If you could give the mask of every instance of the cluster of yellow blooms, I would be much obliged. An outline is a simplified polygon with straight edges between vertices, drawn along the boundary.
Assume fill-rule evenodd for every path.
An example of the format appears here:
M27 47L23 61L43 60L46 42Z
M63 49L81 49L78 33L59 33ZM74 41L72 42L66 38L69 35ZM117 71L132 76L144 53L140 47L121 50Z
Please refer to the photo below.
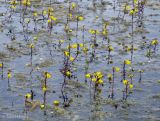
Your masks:
M103 78L103 73L98 71L99 72L95 72L91 74L89 73L85 75L85 77L91 79L91 81L95 83L95 84L102 85L104 82L102 78Z
M128 45L124 46L125 53L126 52L128 52L132 50L132 48L135 52L137 49L136 47L129 46Z
M75 19L79 21L83 21L84 19L85 18L81 15L73 16L74 14L73 13L69 13L69 15L68 15L70 19ZM71 8L72 10L76 8L77 4L76 6L76 3L72 2L74 3L71 3Z
M132 91L133 87L133 84L130 84L128 80L123 80L123 84L126 86L130 86L129 87Z
M89 33L93 35L95 34L99 34L99 31L97 30L91 29L90 28Z
M81 44L74 43L74 44L67 46L67 49L77 49L78 51L79 46L84 52L84 53L89 50L85 47L84 48L84 44L81 43ZM64 54L67 58L68 56L70 61L74 61L75 58L71 56L71 53L67 51L64 51Z
M101 33L101 34L105 36L109 33L108 32L106 27L109 25L106 26L105 24L104 27L101 32L98 30L90 29L89 32L90 34L95 35L96 33L96 35Z
M70 15L68 15L70 19L81 21L85 20L83 19L85 18L81 15L75 16L71 13L68 14Z
M42 13L43 15L47 15L48 13L48 21L47 19L48 24L52 24L52 22L56 22L57 20L57 19L53 14L53 10L54 12L53 8L49 7L48 10L43 10Z
M47 19L48 24L49 24L55 21L56 23L57 19L57 18L52 15L50 15L48 21Z
M44 76L47 80L48 79L52 77L51 73L47 72L44 72ZM54 100L53 103L53 105L57 107L58 105L59 107L60 102L58 100ZM38 104L40 108L40 109L44 109L45 108L45 104L41 103L40 104L40 100ZM31 95L32 97L31 93L26 93L25 98L27 99L31 99ZM42 89L43 92L45 93L47 91L47 87L44 85ZM32 104L32 103L33 102L29 103ZM38 102L38 101L37 100L37 102Z
M68 46L67 45L67 49L69 49L69 47L73 49L77 49L78 47L78 46L82 48L84 46L81 42L81 44L73 43L72 45Z
M54 106L59 106L60 102L58 100L54 100L53 103ZM40 106L41 109L44 109L45 107L44 103L43 105L42 103Z
M58 100L54 100L53 103L54 106L58 107L60 103ZM36 101L40 103L39 104L40 109L44 109L45 107L46 106L42 103L39 102L41 101ZM30 93L26 93L25 98L30 99L31 99L31 94ZM29 103L32 104L32 103L33 102Z
M10 8L12 9L16 9L16 5L18 4L17 0L13 0L9 2L11 6ZM31 1L29 0L22 0L22 5L26 6L30 6L31 5Z
M52 76L53 75L48 72L46 72L44 73L44 77L46 80L44 81L47 81L48 78L49 80ZM47 90L47 86L45 85L44 84L42 88L43 92L46 92Z
M133 15L137 13L139 11L138 8L139 4L144 4L144 1L133 0L134 4L134 8L133 8L129 5L125 5L124 10L125 13L129 13L129 15Z
M11 7L9 8L13 9L16 9L17 1L16 0L12 0L10 3Z
M108 27L109 26L109 22L107 22L109 21L105 22L103 26L102 33L103 36L107 36L108 34L107 26Z
M16 0L12 0L11 2L10 0L10 4L15 6L17 3L17 1Z
M129 14L132 15L136 14L138 12L138 8L135 7L134 9L131 9Z
M24 6L30 6L31 4L30 0L23 0L22 3Z
M109 82L111 83L113 78L113 76L110 72L107 76ZM118 67L112 67L112 68L115 72L119 72L120 70L120 68Z

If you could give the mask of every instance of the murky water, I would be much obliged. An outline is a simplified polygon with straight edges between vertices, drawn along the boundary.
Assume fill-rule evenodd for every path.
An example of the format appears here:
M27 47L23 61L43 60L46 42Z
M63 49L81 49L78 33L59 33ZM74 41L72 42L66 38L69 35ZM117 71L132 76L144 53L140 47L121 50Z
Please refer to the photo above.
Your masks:
M64 28L67 21L68 1L55 1L50 5L48 0L43 0L40 2L31 2L31 7L28 7L24 18L24 22L20 23L23 13L23 8L17 5L15 10L11 12L10 3L0 0L0 38L1 42L0 55L0 62L4 63L3 74L1 69L1 74L3 77L0 81L0 120L4 121L84 121L133 121L137 120L144 121L160 121L160 66L160 49L158 44L156 48L156 52L152 54L150 60L146 55L148 48L148 44L155 38L160 39L160 0L148 0L144 7L144 13L138 16L134 16L133 25L131 16L123 13L124 5L127 3L132 6L132 2L128 2L128 0L103 0L104 4L103 6L100 1L81 0L70 1L75 3L79 6L73 11L73 16L79 15L79 14L84 16L84 20L78 23L79 27L77 32L77 23L75 20L69 21L69 26L72 31L69 41ZM93 37L88 31L91 29L102 30L105 21L109 22L107 29L110 42L114 49L111 53L113 64L108 64L107 56L108 56L107 46L108 42L100 33L96 37L98 46L95 51L95 59L89 64L88 73L92 73L96 71L101 71L104 75L104 85L101 87L103 92L98 95L95 101L93 97L93 89L90 89L89 84L89 80L85 83L86 56L82 51L79 55L77 59L72 66L72 71L75 78L67 79L68 83L65 86L64 92L69 100L72 100L70 106L63 108L63 100L61 90L64 79L64 75L60 71L64 66L64 59L63 50L65 50L69 43L84 43L89 49L87 60L91 55L92 51ZM124 86L121 81L122 80L123 60L131 58L131 52L123 52L123 44L130 46L131 41L137 50L133 52L132 66L127 66L127 70L132 67L134 70L133 85L134 83L133 93L129 95L127 101L122 101L122 99ZM44 78L42 73L46 71L52 74L52 78L47 80L48 89L46 97L46 102L47 108L42 110L39 107L32 111L27 111L24 104L25 100L25 94L33 90L35 94L34 100L38 100L43 103L42 81ZM110 85L107 78L107 74L112 73L112 66L118 66L122 72L115 73L115 92L114 99L112 100L108 98ZM58 20L57 24L54 24L50 35L49 29L47 26L47 18L43 22L42 10L46 10L52 6L54 15ZM53 103L54 100L60 100L60 114L55 114ZM32 66L29 44L34 43L32 59ZM139 83L139 69L144 70L141 83ZM35 26L33 14L34 11L38 12L36 27ZM12 77L8 81L7 74L8 70L11 70ZM60 47L59 45L59 41L64 40ZM30 21L27 29L26 24L29 19ZM75 55L76 51L73 50L72 54ZM37 40L33 39L37 36ZM115 108L115 104L119 107ZM44 111L46 111L46 115L44 115ZM83 32L83 26L85 27Z

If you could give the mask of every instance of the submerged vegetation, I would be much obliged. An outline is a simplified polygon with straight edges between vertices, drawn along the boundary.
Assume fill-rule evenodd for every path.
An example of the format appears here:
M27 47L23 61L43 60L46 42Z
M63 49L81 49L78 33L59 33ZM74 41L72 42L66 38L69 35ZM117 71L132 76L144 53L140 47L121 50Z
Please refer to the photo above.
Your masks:
M0 97L0 119L9 118L22 118L22 120L60 120L77 121L81 120L85 121L118 120L140 120L144 117L144 120L151 119L156 121L160 120L157 113L150 117L146 117L148 109L159 105L159 92L160 90L158 81L160 77L158 72L159 70L159 45L160 31L158 27L160 23L159 19L160 5L157 0L153 1L141 0L103 0L99 1L91 0L86 1L84 0L80 1L64 0L66 1L56 0L6 0L0 4L0 26L1 34L0 71L1 75L0 86L1 84ZM146 93L150 93L148 88L154 93L148 98ZM154 16L150 11L158 11ZM14 114L8 118L6 113ZM131 116L127 118L127 114L131 111ZM145 100L154 97L152 101ZM16 115L22 115L19 117L13 117ZM141 116L141 111L145 113ZM139 112L140 117L136 117ZM152 20L149 16L153 16ZM159 106L156 110L160 110ZM151 26L157 26L154 28ZM155 85L155 90L153 89Z

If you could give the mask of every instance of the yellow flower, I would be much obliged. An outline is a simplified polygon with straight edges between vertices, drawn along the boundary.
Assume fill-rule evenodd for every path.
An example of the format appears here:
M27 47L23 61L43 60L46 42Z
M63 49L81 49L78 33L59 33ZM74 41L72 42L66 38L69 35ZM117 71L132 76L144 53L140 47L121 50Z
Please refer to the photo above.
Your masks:
M115 71L118 72L120 71L120 68L119 67L115 67Z
M3 66L3 63L0 63L0 68L4 67Z
M44 109L45 106L43 105L45 104L41 104L40 107L42 109Z
M79 21L83 21L84 19L84 17L83 16L79 16L78 19Z
M8 72L7 76L9 77L7 78L11 78L11 72Z
M130 60L126 60L123 62L127 65L130 65L131 63L131 61Z
M48 19L47 22L50 23L51 23L51 19Z
M99 81L98 79L98 84L103 84L104 81L101 79Z
M81 47L85 46L84 45L82 42L80 45L79 43L80 47Z
M102 72L95 72L95 76L98 78L102 78L103 76Z
M113 69L117 72L121 71L120 70L120 68L118 67L113 67Z
M132 11L131 9L129 14L132 15L136 13L138 11L136 9L132 9Z
M133 88L133 84L130 84L129 87L132 91Z
M96 82L98 80L96 78L92 78L92 82Z
M129 81L127 80L123 80L123 84L126 85L127 85Z
M42 89L44 93L45 91L46 93L47 89L44 85Z
M134 14L134 10L130 10L130 15L133 15Z
M29 93L28 93L24 96L27 98L31 98L31 94Z
M33 13L34 17L37 17L38 13L37 15L37 12L35 12Z
M71 72L69 71L67 71L66 74L67 76L71 76Z
M64 50L64 55L68 57L69 56L69 52L65 51Z
M53 16L50 16L50 19L54 21L57 21L57 18Z
M18 1L14 0L10 2L10 4L15 6L17 3L17 2Z
M30 6L31 4L30 0L23 0L22 3L24 6Z
M30 44L29 46L30 48L34 48L34 44Z
M97 30L90 29L89 32L91 34L98 34L100 32Z
M45 72L44 76L45 74L45 78L49 79L50 78L53 76L48 72Z
M46 15L47 13L47 11L45 10L43 10L43 15Z
M58 100L54 100L56 101L53 101L53 103L55 106L59 106L60 102Z
M71 60L69 61L74 61L74 58L72 57L68 58Z
M103 30L102 33L103 35L107 35L108 31L107 33L107 30Z
M90 28L89 33L94 34L96 33L96 31L91 29Z
M73 15L70 13L69 12L69 16L71 19Z
M77 5L73 2L71 5L71 6L73 10L76 6Z
M79 46L75 43L76 44L71 45L71 48L75 49L76 48Z
M91 73L90 75L89 73L85 75L86 78L90 78L91 77Z
M153 39L151 42L151 45L158 45L158 40L157 39Z

